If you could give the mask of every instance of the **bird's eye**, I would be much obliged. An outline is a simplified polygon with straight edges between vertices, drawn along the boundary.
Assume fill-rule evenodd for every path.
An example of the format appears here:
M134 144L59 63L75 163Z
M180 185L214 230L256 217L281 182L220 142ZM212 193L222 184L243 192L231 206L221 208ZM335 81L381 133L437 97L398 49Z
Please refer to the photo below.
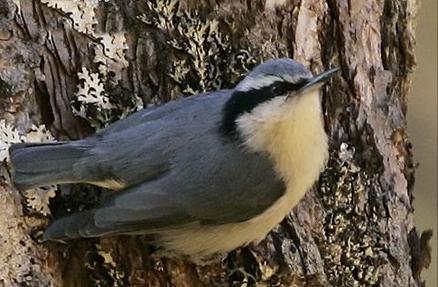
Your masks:
M274 96L275 94L275 96L280 94L281 92L281 88L279 84L273 84L271 87L271 91Z

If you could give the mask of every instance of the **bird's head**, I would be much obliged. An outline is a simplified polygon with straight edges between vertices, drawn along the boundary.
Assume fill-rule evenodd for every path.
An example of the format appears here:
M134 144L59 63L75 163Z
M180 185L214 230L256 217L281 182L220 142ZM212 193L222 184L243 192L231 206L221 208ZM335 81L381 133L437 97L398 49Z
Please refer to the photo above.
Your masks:
M291 59L285 58L269 60L255 67L234 89L231 97L224 106L222 128L225 133L232 134L236 131L236 124L240 117L247 114L254 113L261 106L265 107L265 110L274 110L269 114L273 115L277 112L284 113L284 110L279 108L279 105L283 106L283 103L292 106L300 102L300 99L310 94L314 94L323 85L325 81L332 77L338 69L334 68L315 76L303 65Z

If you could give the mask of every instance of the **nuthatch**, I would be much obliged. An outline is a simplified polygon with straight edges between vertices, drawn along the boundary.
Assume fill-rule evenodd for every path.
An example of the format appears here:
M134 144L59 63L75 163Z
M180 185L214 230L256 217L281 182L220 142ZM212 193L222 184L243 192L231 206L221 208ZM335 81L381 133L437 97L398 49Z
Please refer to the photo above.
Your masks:
M10 149L14 185L21 190L52 184L83 182L119 191L93 209L73 214L53 221L44 234L45 240L59 240L120 234L149 234L153 243L173 252L201 258L230 251L235 248L261 239L284 218L316 181L328 158L328 140L324 128L319 89L338 69L331 69L315 77L302 65L290 59L285 58L268 61L254 68L234 89L217 91L182 99L137 112L84 139L68 142L15 144Z

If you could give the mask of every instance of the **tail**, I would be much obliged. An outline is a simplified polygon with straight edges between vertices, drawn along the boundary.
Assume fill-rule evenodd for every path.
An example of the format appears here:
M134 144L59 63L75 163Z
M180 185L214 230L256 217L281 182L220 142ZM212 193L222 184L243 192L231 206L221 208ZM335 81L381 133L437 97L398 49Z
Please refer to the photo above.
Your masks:
M99 232L99 228L95 226L94 219L94 214L93 210L89 210L91 211L86 211L77 213L58 219L51 223L44 233L43 240L66 240L78 238L91 237L97 237L103 234L105 232Z
M12 145L9 149L10 157L13 169L12 179L14 184L18 189L23 190L52 184L74 182L80 178L78 172L74 170L74 164L85 157L90 147L76 142L57 142L55 143L21 143Z
M62 241L80 238L92 238L110 235L116 235L120 234L131 235L143 235L145 240L152 242L156 242L158 233L147 233L146 230L138 230L138 225L117 225L108 223L100 222L96 218L96 213L100 209L93 209L72 214L55 220L48 226L43 235L43 241Z

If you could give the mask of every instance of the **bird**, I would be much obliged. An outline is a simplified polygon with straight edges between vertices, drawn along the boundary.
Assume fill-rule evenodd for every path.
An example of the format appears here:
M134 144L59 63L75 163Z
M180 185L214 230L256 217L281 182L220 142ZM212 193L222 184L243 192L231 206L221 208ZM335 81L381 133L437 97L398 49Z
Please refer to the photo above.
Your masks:
M174 254L196 258L209 258L261 240L286 216L318 179L328 160L328 138L324 128L320 89L339 69L333 68L315 76L302 64L289 58L278 58L265 61L254 68L232 89L224 89L183 98L153 107L148 107L114 123L90 136L79 140L48 143L17 143L9 148L13 183L19 191L53 184L86 183L113 190L111 196L91 209L78 212L54 220L44 232L43 240L64 240L119 235L147 235L151 243Z

